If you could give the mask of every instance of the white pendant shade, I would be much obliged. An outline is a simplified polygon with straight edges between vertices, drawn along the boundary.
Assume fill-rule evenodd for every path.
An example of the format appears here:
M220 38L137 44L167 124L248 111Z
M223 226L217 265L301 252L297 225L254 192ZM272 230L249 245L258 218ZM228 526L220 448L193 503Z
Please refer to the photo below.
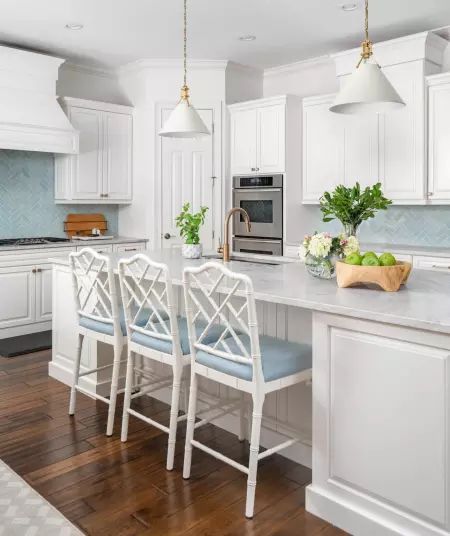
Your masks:
M180 101L174 109L159 134L164 137L183 138L192 138L211 134L194 107L189 103L187 99L181 99Z
M363 61L359 67L350 75L349 79L345 82L334 103L330 108L332 112L345 114L382 113L396 109L405 105L402 99L377 64L367 61Z

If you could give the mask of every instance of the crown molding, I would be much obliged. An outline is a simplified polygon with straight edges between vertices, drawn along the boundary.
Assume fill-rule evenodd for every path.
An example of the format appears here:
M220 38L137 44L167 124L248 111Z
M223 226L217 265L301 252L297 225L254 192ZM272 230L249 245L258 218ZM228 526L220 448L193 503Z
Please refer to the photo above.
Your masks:
M249 74L262 75L264 74L264 69L252 66L242 64L232 61L228 61L227 70L232 70L240 72L244 72Z
M65 71L77 72L78 73L99 76L107 78L117 78L117 70L111 69L96 67L79 64L67 61L59 68Z
M142 59L124 65L118 68L117 72L119 76L138 73L142 71L154 69L179 69L183 68L183 59ZM188 70L210 70L225 71L229 63L227 60L188 60L187 64Z
M299 70L316 66L323 65L330 63L331 55L324 55L317 57L303 60L296 62L268 68L264 69L264 76L267 77L276 76L280 74L288 74Z

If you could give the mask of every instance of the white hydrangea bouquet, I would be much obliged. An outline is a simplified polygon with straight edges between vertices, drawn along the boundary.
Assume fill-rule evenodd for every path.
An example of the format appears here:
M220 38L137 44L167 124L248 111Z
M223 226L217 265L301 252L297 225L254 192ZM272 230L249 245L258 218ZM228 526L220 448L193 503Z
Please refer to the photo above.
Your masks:
M325 232L317 233L317 232L312 235L305 235L300 254L304 259L306 268L313 276L325 279L330 279L335 276L335 266L338 259L351 254L351 253L359 251L359 242L355 236L347 236L343 234L333 236L329 233Z

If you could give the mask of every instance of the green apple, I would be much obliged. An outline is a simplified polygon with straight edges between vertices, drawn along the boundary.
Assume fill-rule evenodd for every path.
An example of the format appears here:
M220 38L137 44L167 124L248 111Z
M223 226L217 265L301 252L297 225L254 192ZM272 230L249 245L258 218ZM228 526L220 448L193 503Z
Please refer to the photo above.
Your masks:
M362 260L361 264L364 266L378 266L381 264L380 263L378 259L375 255L365 255Z
M363 256L363 258L369 257L369 256L373 257L378 258L376 254L372 251L368 251L370 252L366 252Z
M352 265L361 265L362 260L362 256L359 253L355 252L346 257L345 259L345 263Z
M391 253L387 252L384 252L379 258L379 262L381 266L393 266L397 264L396 258Z

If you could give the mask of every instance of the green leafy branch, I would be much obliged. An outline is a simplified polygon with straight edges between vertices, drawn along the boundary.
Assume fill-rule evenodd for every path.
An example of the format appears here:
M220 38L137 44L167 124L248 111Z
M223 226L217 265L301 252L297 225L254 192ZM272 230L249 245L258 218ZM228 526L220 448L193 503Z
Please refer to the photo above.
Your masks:
M393 203L384 196L381 187L381 182L362 190L358 182L352 187L346 187L343 185L338 185L332 193L325 192L320 200L320 207L323 214L323 222L329 222L335 219L341 220L343 225L347 225L351 226L355 229L364 221L374 217L378 210L385 210Z
M199 232L200 228L204 223L206 214L208 207L202 206L199 212L193 214L190 210L190 203L187 202L183 205L181 213L176 217L176 225L180 230L180 234L186 244L199 244L200 242Z

